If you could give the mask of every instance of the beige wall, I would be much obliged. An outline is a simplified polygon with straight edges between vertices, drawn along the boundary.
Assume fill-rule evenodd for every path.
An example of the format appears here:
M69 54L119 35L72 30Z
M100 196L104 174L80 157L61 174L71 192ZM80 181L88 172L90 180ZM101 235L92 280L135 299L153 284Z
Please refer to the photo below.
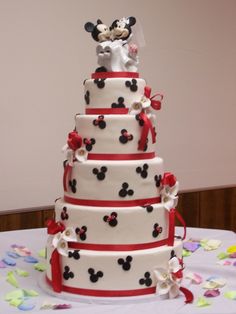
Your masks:
M235 142L236 92L236 1L224 0L186 0L160 1L154 0L138 1L124 0L116 1L108 0L90 1L68 0L0 0L0 134L1 152L0 175L0 210L4 210L52 204L56 198L62 194L62 162L64 157L60 150L66 140L67 134L74 126L74 114L83 111L83 80L89 76L96 66L95 43L83 29L84 23L89 20L94 21L99 17L109 24L116 18L125 15L133 15L139 18L143 26L147 46L140 51L140 72L154 92L164 92L165 98L162 110L158 114L158 154L164 158L166 169L174 172L179 179L183 190L219 186L232 185L236 183L236 146Z

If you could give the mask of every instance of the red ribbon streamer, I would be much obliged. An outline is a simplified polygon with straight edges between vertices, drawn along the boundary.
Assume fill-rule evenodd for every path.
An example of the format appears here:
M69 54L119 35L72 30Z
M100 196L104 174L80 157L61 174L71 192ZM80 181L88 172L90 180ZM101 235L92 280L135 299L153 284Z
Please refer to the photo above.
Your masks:
M48 219L46 223L47 227L47 233L52 235L57 233L59 232L63 232L65 230L65 226L60 222L54 222L56 221L52 219Z
M182 238L182 240L185 240L186 236L186 224L183 218L180 213L179 213L177 209L175 209L175 213L176 217L182 225L184 228L184 234Z
M151 95L151 88L149 86L145 86L144 90L144 94L149 100L150 98L151 103L151 107L155 110L160 110L161 108L161 102L163 98L163 95L158 93L152 96ZM160 100L155 100L154 98L158 96L159 98L160 96Z
M68 164L67 164L64 171L63 180L63 185L64 191L67 191L67 177L68 179L69 180L68 176L69 177L70 177L72 168L72 166L71 166Z
M141 295L154 294L156 291L156 287L151 287L139 289L127 290L100 290L88 289L73 287L62 285L62 289L63 291L75 294L90 296L103 297L115 297L136 296ZM52 281L47 277L46 278L47 282L51 285L52 285Z
M96 73L92 73L91 77L92 79L107 78L139 78L139 73L135 72L94 72Z
M149 243L129 244L98 244L71 242L68 243L69 248L78 249L92 250L99 251L124 251L141 250L153 248L158 247L165 245L168 245L168 240L170 239L164 239L162 240Z
M93 114L91 115L96 114L98 115L103 114L128 114L129 109L127 108L89 108L85 110L85 113L88 114Z
M60 260L60 256L57 250L58 249L54 249L51 256L51 266L52 284L53 290L56 292L61 292L62 290L62 278Z
M191 291L184 287L180 287L179 290L184 294L185 298L185 302L186 304L191 303L193 302L194 298L193 293Z
M161 197L157 197L145 199L131 200L124 201L122 200L98 200L78 199L74 198L64 195L64 201L71 204L78 205L90 206L105 207L116 207L143 206L149 204L160 203L161 201Z
M175 228L175 210L173 207L171 210L170 208L169 217L169 231L168 246L173 246L174 242Z
M140 115L140 119L144 121L144 124L142 128L141 136L138 147L138 150L142 150L142 152L145 148L146 142L148 136L149 130L151 133L152 139L152 143L155 143L156 141L156 134L151 121L144 112L141 112Z
M151 159L155 157L156 156L154 152L149 152L151 153L145 153L127 154L99 154L89 153L88 156L88 160L132 160L147 159Z

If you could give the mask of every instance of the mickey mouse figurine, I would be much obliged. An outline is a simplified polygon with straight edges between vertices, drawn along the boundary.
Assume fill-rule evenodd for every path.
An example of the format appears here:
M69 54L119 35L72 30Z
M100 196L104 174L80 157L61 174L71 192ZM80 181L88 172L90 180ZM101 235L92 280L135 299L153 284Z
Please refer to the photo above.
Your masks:
M132 31L132 26L135 25L136 21L135 17L129 17L127 18L121 18L120 20L116 19L112 24L110 28L111 32L112 39L114 40L121 39L124 41L124 40L128 40L131 35Z
M92 37L95 41L102 42L109 40L110 40L111 33L109 27L104 24L103 23L99 18L96 25L90 22L87 22L84 26L85 30L88 32L90 32Z

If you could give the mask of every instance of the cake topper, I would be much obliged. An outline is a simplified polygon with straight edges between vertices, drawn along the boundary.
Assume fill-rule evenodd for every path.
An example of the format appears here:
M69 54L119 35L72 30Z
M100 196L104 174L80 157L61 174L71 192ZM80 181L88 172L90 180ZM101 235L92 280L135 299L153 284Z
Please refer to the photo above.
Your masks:
M127 18L116 19L112 24L110 28L103 24L99 18L96 25L90 22L85 23L84 27L86 31L91 33L92 38L99 43L96 49L96 53L98 58L98 64L101 66L95 71L104 72L118 72L122 71L129 72L137 72L138 58L137 54L138 50L137 45L130 43L133 34L132 31L132 27L136 22L136 18L131 16Z

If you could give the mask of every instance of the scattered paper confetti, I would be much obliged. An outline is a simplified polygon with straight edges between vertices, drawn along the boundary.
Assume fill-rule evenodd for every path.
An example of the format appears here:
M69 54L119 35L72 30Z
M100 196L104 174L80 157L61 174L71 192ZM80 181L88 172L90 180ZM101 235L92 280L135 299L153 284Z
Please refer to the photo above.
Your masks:
M54 310L69 309L72 307L70 304L57 304L59 305L54 305L53 308Z
M202 239L204 240L201 240L201 246L205 249L203 250L209 251L218 249L222 243L220 240L210 239L211 240L206 239Z
M214 276L210 276L212 277L209 277L206 281L203 286L203 288L208 289L212 289L221 288L226 285L226 280L222 278Z
M188 241L183 243L183 248L188 251L193 252L194 252L200 247L200 243Z
M25 296L30 297L34 297L39 295L37 291L33 290L29 290L23 289L24 295Z
M217 257L217 258L221 260L225 259L229 257L229 254L224 252L222 252L218 254Z
M11 305L16 307L20 306L23 302L23 299L19 299L17 298L15 299L11 299L9 303Z
M203 280L201 276L195 273L189 272L186 274L186 278L191 280L192 283L197 284L201 284Z
M228 291L224 293L224 296L229 299L236 300L236 290L231 290L233 291Z
M227 266L231 265L231 261L225 260L221 260L216 263L223 266Z
M7 267L5 263L4 262L0 260L0 268L6 268Z
M14 244L11 246L16 253L21 256L27 256L31 255L31 252L27 247L15 244Z
M227 248L227 252L231 254L232 253L236 253L236 245L233 245Z
M183 249L182 253L183 257L187 257L191 255L192 253L191 252L184 249Z
M211 289L207 290L204 294L205 297L215 297L220 295L220 293L219 289Z
M17 279L16 279L14 274L13 271L11 271L7 273L7 277L6 281L16 288L20 287L19 286Z
M4 257L2 260L6 265L11 266L15 266L16 265L16 261L12 258L8 257Z
M234 261L233 266L236 266L236 262L235 263Z
M34 265L34 269L39 271L42 272L46 270L46 265L42 263L37 263Z
M236 252L229 254L229 257L232 258L236 258Z
M25 262L30 263L38 263L39 262L38 259L37 259L32 256L26 256L24 259Z
M32 303L28 303L24 302L25 303L21 303L18 307L19 310L25 311L29 311L35 308L36 305Z
M199 297L197 301L197 306L199 307L203 307L211 305L211 304L207 299L203 297Z
M24 277L28 277L29 275L29 273L27 271L20 269L17 268L15 271L18 276Z
M38 252L38 256L42 258L45 258L46 260L46 249L44 249L46 248L42 249Z
M7 301L11 301L13 299L19 299L24 298L24 294L23 290L19 289L15 290L14 290L6 294L4 299Z
M15 252L8 251L6 254L10 257L16 259L20 257L20 255Z

